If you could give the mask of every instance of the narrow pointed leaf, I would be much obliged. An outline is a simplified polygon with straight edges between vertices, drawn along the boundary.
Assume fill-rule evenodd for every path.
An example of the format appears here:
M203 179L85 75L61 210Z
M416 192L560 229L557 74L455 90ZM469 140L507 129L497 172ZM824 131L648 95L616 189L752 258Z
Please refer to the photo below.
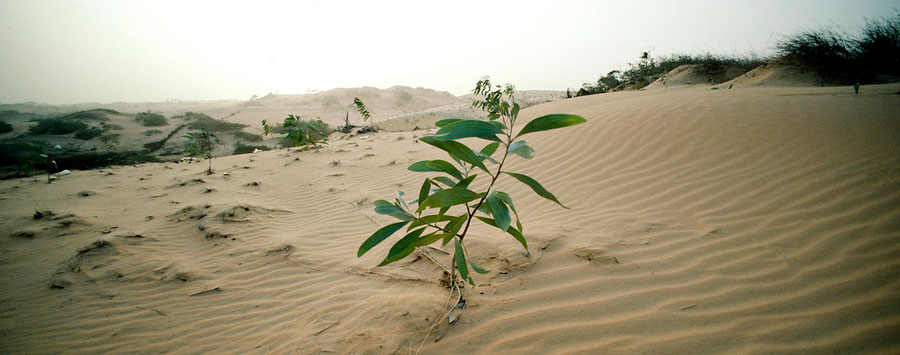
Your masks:
M475 153L480 159L490 161L490 162L496 164L500 164L496 160L489 156L483 153L479 152L475 152Z
M478 266L470 256L469 260L469 264L473 267L471 268L478 273L482 274L486 274L490 272L490 270L486 270Z
M403 228L403 226L410 222L404 221L385 226L381 228L374 233L362 243L358 251L358 257L360 257L369 250L383 241L397 231Z
M430 207L445 207L462 204L479 198L479 194L464 188L453 188L439 191L431 195L423 201L420 204L419 210Z
M434 242L443 238L443 233L439 233L437 231L430 233L427 235L422 237L414 243L416 247L425 246L434 243Z
M453 186L453 188L464 188L462 189L468 188L468 187L474 180L477 176L477 174L474 174L460 181Z
M453 158L459 160L464 161L478 167L486 172L490 173L481 160L475 154L472 150L463 144L455 141L448 141L438 140L431 136L430 136L420 138L421 141L445 151Z
M439 182L449 187L453 187L456 183L456 182L449 178L444 176L438 176L440 177L435 177L431 179L435 181Z
M415 243L426 228L421 228L409 233L394 244L385 258L378 266L384 266L399 260L409 255L415 248Z
M525 175L516 173L504 172L506 174L516 179L532 188L538 195L554 202L555 202L564 208L569 209L569 208L562 204L553 194L548 191L539 183L535 180Z
M585 123L586 121L583 117L569 114L552 114L537 118L531 121L517 134L516 138L525 134L540 131L548 130L570 126L578 124Z
M408 170L418 172L444 172L458 179L462 179L463 175L459 171L453 164L443 160L424 160L411 164L408 168Z
M519 230L517 230L511 226L506 229L506 231L522 244L526 251L528 250L527 242L524 237ZM493 219L486 218L478 216L474 218L476 218L487 224L495 227L497 226Z
M467 263L465 258L464 251L460 242L458 239L454 239L455 247L455 259L457 268L460 272L460 276L465 280L469 280L469 276Z
M453 119L443 119L436 122L435 123L436 126L439 127L443 127L450 124L461 121L463 120L461 119L451 118Z
M519 231L524 233L523 228L518 214L513 202L511 196L504 192L496 191L497 195L513 212L516 218L516 226Z
M468 216L466 213L462 215L457 217L457 219L448 223L444 228L447 232L447 235L443 238L442 246L447 244L459 231L465 223Z
M527 145L526 141L521 140L515 142L510 145L508 149L509 153L515 154L527 159L531 159L535 153L534 149Z
M399 207L384 200L377 200L374 204L375 206L374 211L379 214L386 215L390 215L396 213L404 213L403 209Z
M423 201L428 197L430 190L431 182L429 179L425 179L419 193L418 201Z
M506 231L509 227L511 221L508 209L495 192L491 191L485 200L485 203L490 210L496 225L501 231Z
M431 215L419 217L417 220L412 221L408 230L410 230L419 226L431 224L436 224L441 222L457 220L457 216L451 216L443 215L437 214L439 215Z
M404 199L403 200L403 196L406 194L401 190L397 190L397 196L396 200L398 205L403 205L403 207L407 210L409 210L410 209L408 205Z
M492 142L494 143L487 144L480 152L488 156L491 156L498 148L500 143L498 142Z
M499 140L495 135L504 133L500 128L486 121L474 120L461 120L444 126L437 131L434 137L439 140L452 140L464 138L475 137L493 140Z

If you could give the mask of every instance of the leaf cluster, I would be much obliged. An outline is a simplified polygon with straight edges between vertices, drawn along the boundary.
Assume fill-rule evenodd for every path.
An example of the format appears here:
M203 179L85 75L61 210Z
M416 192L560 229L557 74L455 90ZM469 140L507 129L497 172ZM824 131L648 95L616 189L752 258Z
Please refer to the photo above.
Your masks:
M220 144L221 142L217 136L204 128L200 128L198 131L190 132L184 136L188 141L185 151L189 156L206 159L211 159L214 146Z
M511 196L500 190L497 181L503 174L525 184L540 196L565 207L557 198L534 179L526 175L502 170L507 158L513 155L530 160L536 153L521 137L527 134L585 123L584 117L565 114L552 114L533 119L516 133L515 126L520 109L514 98L515 88L510 84L493 86L487 76L478 81L473 92L482 98L473 102L472 106L487 111L489 120L446 119L436 122L439 129L434 135L420 138L421 141L445 152L450 159L422 160L408 166L409 171L428 173L414 199L408 202L400 190L393 201L379 200L375 202L375 213L394 217L400 221L380 228L362 243L356 256L361 256L405 227L404 236L395 242L379 266L384 266L404 258L420 247L440 241L444 245L454 242L453 262L462 279L474 284L468 267L478 273L490 272L475 264L465 247L465 237L474 219L507 233L528 251L528 245L523 233L523 227ZM487 190L474 191L471 186L479 174L490 179ZM457 141L466 138L476 138L487 142L479 150Z
M303 121L299 115L290 114L285 118L280 130L277 133L285 135L283 139L294 147L314 148L317 149L321 145L327 144L327 139L329 132L329 127L320 119ZM262 120L263 136L275 133L273 128L266 120Z

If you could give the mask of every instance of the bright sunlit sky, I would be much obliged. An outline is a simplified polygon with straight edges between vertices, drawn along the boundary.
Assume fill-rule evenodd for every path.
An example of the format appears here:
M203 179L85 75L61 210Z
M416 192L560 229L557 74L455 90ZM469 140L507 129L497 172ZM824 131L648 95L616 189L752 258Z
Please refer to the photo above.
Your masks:
M514 83L519 90L576 88L614 69L620 69L647 50L654 56L676 53L750 54L771 55L779 38L804 30L827 28L857 33L867 19L895 15L900 0L808 0L600 1L289 1L279 2L249 1L0 1L0 103L31 101L54 104L89 102L240 99L270 93L291 94L342 87L407 85L448 91L457 95L467 93L481 76L490 74L495 81Z

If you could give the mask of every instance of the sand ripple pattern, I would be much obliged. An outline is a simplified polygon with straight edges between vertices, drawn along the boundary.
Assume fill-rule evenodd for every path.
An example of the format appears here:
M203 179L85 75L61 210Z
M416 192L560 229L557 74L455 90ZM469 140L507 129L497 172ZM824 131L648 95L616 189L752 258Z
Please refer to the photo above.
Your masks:
M525 186L510 179L501 183L516 199L533 254L526 258L515 241L488 228L474 228L468 245L479 264L495 272L477 277L478 287L468 288L469 306L454 326L439 325L421 350L430 353L900 353L900 105L896 93L900 86L889 84L851 96L846 88L746 88L731 90L682 89L604 94L535 106L522 112L524 119L558 111L586 116L588 124L527 138L538 153L532 161L512 161L509 170L532 175L573 209L565 210L533 195ZM12 236L1 236L0 353L114 352L168 353L403 353L416 349L446 300L447 292L437 284L441 269L424 259L409 259L384 268L374 267L390 246L379 246L359 260L354 253L365 236L391 220L370 212L373 200L391 197L398 188L414 195L422 176L405 171L408 163L441 155L415 139L424 132L400 132L337 140L320 152L276 151L215 159L216 175L202 175L206 165L152 165L116 169L112 176L82 171L49 186L23 180L0 183L10 207L1 217ZM84 222L63 233L49 221L30 221L31 205L75 213ZM81 198L73 193L91 187L98 194ZM104 246L78 252L99 239ZM63 289L47 287L55 276ZM442 262L448 255L433 251Z

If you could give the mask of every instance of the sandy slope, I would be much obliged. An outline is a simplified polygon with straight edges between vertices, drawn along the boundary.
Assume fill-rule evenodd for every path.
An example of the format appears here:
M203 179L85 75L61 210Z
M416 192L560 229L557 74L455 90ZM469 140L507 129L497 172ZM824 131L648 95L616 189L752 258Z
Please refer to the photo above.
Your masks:
M528 138L538 154L533 161L514 161L509 169L536 177L572 209L568 211L537 197L516 181L501 180L502 187L516 199L533 254L526 258L515 241L489 228L475 228L467 240L474 258L493 273L477 276L478 287L468 289L469 305L453 327L442 321L421 350L425 353L520 352L661 353L895 353L900 352L900 165L900 85L864 86L858 96L849 88L736 88L732 90L676 89L595 95L536 106L521 112L526 119L557 111L584 115L588 124ZM276 151L214 159L215 175L203 175L206 164L166 164L77 172L47 186L40 178L0 181L0 353L116 352L337 353L386 353L415 351L449 295L436 283L441 270L428 260L411 258L384 268L374 267L390 246L379 246L359 260L354 256L360 241L389 220L371 212L372 200L391 197L397 188L415 192L423 175L406 172L408 163L441 155L434 149L415 140L421 130L334 140L321 152ZM33 220L34 209L54 211L56 215ZM441 262L447 256L432 250Z

